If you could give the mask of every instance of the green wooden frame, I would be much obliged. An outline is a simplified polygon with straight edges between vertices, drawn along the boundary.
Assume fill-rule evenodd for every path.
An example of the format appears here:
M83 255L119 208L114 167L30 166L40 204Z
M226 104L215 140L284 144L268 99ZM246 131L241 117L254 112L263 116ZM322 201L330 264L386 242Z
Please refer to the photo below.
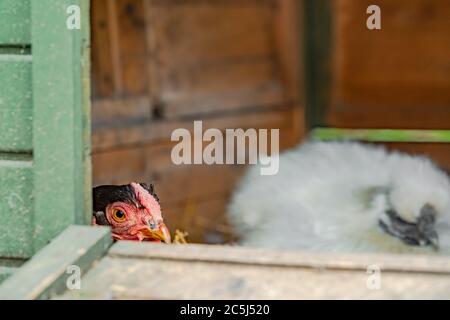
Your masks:
M70 224L81 224L88 223L91 209L90 198L90 130L88 70L89 66L89 0L39 0L31 3L32 28L33 76L33 93L34 111L33 115L34 179L34 251L40 249ZM77 5L81 7L82 26L81 30L69 30L66 26L66 8L71 5Z
M310 132L310 136L312 139L325 140L355 140L375 142L393 142L438 143L450 143L450 130L412 130L390 129L350 129L328 128L315 128Z
M90 223L91 201L90 115L89 0L1 0L0 5L0 110L0 197L0 218L4 221L0 225L0 261L7 259L27 259L44 246L70 224L86 224ZM81 9L82 30L69 30L65 24L68 17L67 6L78 5Z
M59 235L48 245L41 250L28 261L19 269L15 270L13 274L0 285L0 300L11 299L48 299L67 290L66 282L72 273L67 271L69 266L75 265L80 268L80 276L87 272L94 261L104 256L112 244L110 229L105 227L70 226Z
M305 87L300 89L305 92L305 110L306 124L312 139L325 140L355 140L377 142L412 142L435 143L450 143L450 130L408 130L380 128L376 129L369 129L359 128L355 129L343 128L328 128L325 119L325 112L330 102L332 71L331 65L332 39L332 0L303 0L302 12L304 23L303 27L304 33L304 63Z

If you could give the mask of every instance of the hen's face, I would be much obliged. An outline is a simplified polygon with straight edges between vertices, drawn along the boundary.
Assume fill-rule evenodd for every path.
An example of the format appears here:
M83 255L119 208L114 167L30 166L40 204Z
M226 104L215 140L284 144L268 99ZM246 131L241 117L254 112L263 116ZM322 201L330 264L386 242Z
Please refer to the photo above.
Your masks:
M153 189L152 185L149 187L144 184L130 183L132 184L121 186L101 186L94 188L93 192L94 208L94 224L103 225L109 225L112 229L112 235L115 240L130 240L162 242L170 243L170 234L167 228L163 222L159 201Z

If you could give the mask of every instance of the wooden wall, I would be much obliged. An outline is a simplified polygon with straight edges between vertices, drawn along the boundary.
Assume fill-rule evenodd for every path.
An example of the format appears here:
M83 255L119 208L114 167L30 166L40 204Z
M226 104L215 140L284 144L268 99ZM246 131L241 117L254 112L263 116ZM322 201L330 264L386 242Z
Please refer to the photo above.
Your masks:
M191 241L222 242L231 237L224 216L224 211L231 192L245 168L241 166L174 166L169 158L172 145L169 138L175 128L192 128L193 120L203 120L205 128L280 128L282 148L287 148L296 144L304 134L302 78L302 16L299 8L300 0L94 0L92 4L93 118L93 172L94 184L146 181L155 183L170 227L189 230ZM311 57L318 63L330 63L329 101L322 115L324 125L348 128L389 128L450 129L450 43L447 36L450 31L450 6L447 0L380 0L376 2L382 9L382 30L370 31L366 28L366 10L372 0L319 0L330 7L331 25L329 61L322 61L319 56ZM450 171L450 144L394 143L386 146L412 153L428 155ZM318 91L328 90L325 84L319 83Z
M366 8L375 2L370 0L332 0L332 70L331 101L325 115L325 122L330 126L350 128L450 129L450 2L446 0L380 0L375 3L381 8L382 29L373 31L366 29ZM392 144L388 146L416 154L426 154L431 156L446 169L450 171L450 144Z
M170 134L176 128L192 129L194 120L203 120L203 128L280 128L282 149L293 146L303 133L303 122L300 91L300 66L298 0L219 0L215 1L197 0L94 0L92 4L93 138L93 185L112 183L127 183L131 181L146 181L155 183L169 227L188 230L190 241L223 242L231 237L224 216L225 208L230 194L245 168L240 165L173 165L170 158L171 147Z

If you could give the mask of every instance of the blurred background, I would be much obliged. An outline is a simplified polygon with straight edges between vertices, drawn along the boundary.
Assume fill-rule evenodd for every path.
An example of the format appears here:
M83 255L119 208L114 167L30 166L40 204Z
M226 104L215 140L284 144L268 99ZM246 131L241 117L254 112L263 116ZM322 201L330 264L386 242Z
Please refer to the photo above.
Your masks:
M421 129L450 129L450 2L446 0L379 0L375 3L381 7L382 30L368 30L366 9L373 1L359 0L94 0L91 5L92 75L92 140L93 184L116 184L138 181L155 183L169 227L189 231L189 242L225 243L233 238L225 217L226 205L233 190L245 170L244 165L173 165L170 156L173 145L169 136L175 128L192 129L194 120L203 120L203 128L280 128L280 149L291 148L308 136L314 127ZM450 144L412 142L386 143L387 147L430 156L446 170L450 170Z

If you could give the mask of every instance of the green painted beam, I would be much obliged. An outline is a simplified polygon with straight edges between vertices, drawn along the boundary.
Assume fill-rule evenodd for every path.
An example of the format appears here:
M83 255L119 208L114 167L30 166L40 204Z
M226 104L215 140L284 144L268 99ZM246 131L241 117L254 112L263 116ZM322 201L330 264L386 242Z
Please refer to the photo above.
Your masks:
M0 300L9 299L47 299L57 294L67 290L66 284L68 277L73 274L68 271L68 267L74 265L79 267L82 277L84 272L88 270L94 261L105 255L108 249L112 245L112 240L109 228L101 227L77 226L71 226L51 241L51 243L45 247L19 268L0 285Z
M31 2L32 31L33 77L33 127L34 187L34 241L35 251L40 249L70 224L87 224L87 208L91 195L88 163L90 162L90 145L87 137L89 133L88 121L89 99L87 89L89 81L86 77L89 61L86 56L89 43L88 35L89 0L40 0ZM83 30L69 30L66 26L67 15L66 8L72 5L79 5L82 9Z
M30 4L30 0L0 0L0 46L5 45L16 45L31 44L31 23Z
M310 136L312 139L323 140L356 140L374 142L409 142L432 143L450 143L450 130L411 130L389 129L352 129L330 128L316 128L311 131Z

